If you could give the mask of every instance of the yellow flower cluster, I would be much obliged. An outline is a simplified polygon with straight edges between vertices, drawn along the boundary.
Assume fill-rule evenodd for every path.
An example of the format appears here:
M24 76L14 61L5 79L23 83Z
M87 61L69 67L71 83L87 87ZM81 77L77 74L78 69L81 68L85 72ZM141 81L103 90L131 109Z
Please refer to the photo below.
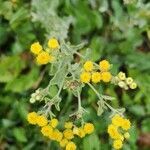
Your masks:
M92 134L94 131L94 125L91 123L85 123L83 127L78 127L74 126L73 131L73 133L81 138L85 137L86 134Z
M134 89L137 88L137 85L131 77L126 77L125 73L121 72L119 72L117 76L115 78L117 82L120 87L126 89L126 90L130 88L130 89Z
M95 64L91 61L86 61L83 66L84 71L81 73L80 78L81 82L85 83L89 83L91 81L94 83L98 83L102 80L104 82L110 82L112 77L111 73L109 72L110 68L110 64L107 60L103 60L99 62L99 66L97 70L97 65Z
M60 47L58 42L57 39L53 38L51 38L50 40L49 38L48 44L48 48L50 48L46 50L48 51L44 51L42 46L41 46L39 42L36 42L32 44L30 49L32 53L36 55L36 60L37 64L42 65L44 65L53 61L54 61L55 57L50 53L49 49L52 50L59 49L59 47Z
M27 119L30 124L36 125L36 124L41 127L44 126L46 126L48 122L47 118L45 116L41 115L39 115L35 112L32 112L27 115Z
M114 149L116 149L117 150L122 148L124 139L128 139L130 136L130 134L128 132L129 128L130 130L131 124L129 120L124 118L117 114L113 116L111 121L113 122L108 126L108 130L107 130L110 137L114 140L113 145Z
M28 114L27 119L30 124L36 125L36 124L41 127L41 133L46 137L52 140L58 141L61 147L66 149L67 150L76 150L77 146L76 145L73 141L71 141L75 136L75 135L81 138L82 138L87 134L91 134L94 130L94 125L91 123L85 123L83 127L79 127L79 128L75 126L72 122L65 122L64 127L65 128L63 132L60 131L56 128L58 124L59 123L57 119L52 119L49 121L48 122L47 118L42 115L38 115L36 112L32 112Z

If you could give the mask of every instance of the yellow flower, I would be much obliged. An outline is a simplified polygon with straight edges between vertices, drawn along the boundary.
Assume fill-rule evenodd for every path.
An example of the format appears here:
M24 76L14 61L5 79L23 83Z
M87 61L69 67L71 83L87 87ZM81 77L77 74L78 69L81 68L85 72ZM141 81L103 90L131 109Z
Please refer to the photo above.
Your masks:
M78 128L78 134L77 135L81 138L83 138L85 136L85 132L83 128L79 127L81 128Z
M42 127L41 131L44 136L48 136L52 134L53 130L51 126L47 125L47 126Z
M55 119L51 119L50 124L53 128L57 128L56 127L58 124L58 120L54 118Z
M70 129L65 129L63 133L65 138L70 140L71 139L75 138L74 137L73 131Z
M48 43L48 47L52 49L58 49L60 47L58 42L57 39L53 38L49 39Z
M31 124L35 125L37 122L37 120L38 116L36 112L30 112L32 113L28 113L27 117L27 121Z
M52 58L53 57L49 55L49 53L43 51L43 52L40 53L36 58L37 64L42 65L46 64L50 62Z
M129 131L128 133L127 131L124 135L125 139L129 139L130 137Z
M92 75L92 81L93 83L97 83L100 82L101 78L101 74L98 72L93 72Z
M76 150L76 146L74 142L68 142L68 144L66 146L66 150Z
M37 124L42 127L47 125L48 121L46 117L42 115L41 115L39 116L38 116L37 120Z
M118 76L120 80L125 80L126 78L126 77L125 73L121 72L120 73L119 71Z
M80 76L80 78L81 82L85 83L89 83L91 78L91 74L88 72L82 72Z
M124 119L121 126L123 130L124 129L125 130L129 130L131 126L131 124L129 120L128 119Z
M107 60L103 60L99 62L100 70L103 71L108 71L110 68L110 64Z
M110 72L102 72L101 75L103 82L110 82L111 80L112 75L111 74Z
M40 53L42 50L42 46L38 43L40 42L36 42L32 44L30 49L32 53L36 54L36 55Z
M112 124L118 127L121 126L124 120L120 115L117 114L113 116L112 120Z
M64 147L68 144L68 140L64 138L64 140L63 138L60 142L60 146L62 147Z
M137 87L137 85L134 81L130 86L131 89L136 89Z
M71 122L65 122L65 126L64 124L65 128L70 129L73 127L73 123Z
M91 61L86 61L84 65L84 69L87 71L92 71L93 69L93 62Z
M63 137L63 133L59 131L58 133L57 131L57 136L56 141L60 142L61 141Z
M112 139L120 139L121 137L121 135L119 133L117 129L117 127L112 124L111 123L108 127L107 131L109 135Z
M120 140L123 141L124 141L124 136L122 135L120 135Z
M130 77L126 78L126 83L129 85L131 85L133 81L134 80Z
M83 129L84 129L85 134L91 134L94 130L94 125L91 123L87 123L85 124Z
M121 149L123 145L121 140L115 140L113 144L113 148L119 150L117 149Z
M55 129L52 134L51 137L52 140L55 140L59 142L62 140L63 135L59 130Z
M52 130L52 132L48 134L48 136L51 140L55 140L54 137L54 131L56 130Z
M78 135L79 133L79 128L78 127L74 127L73 130L73 134Z

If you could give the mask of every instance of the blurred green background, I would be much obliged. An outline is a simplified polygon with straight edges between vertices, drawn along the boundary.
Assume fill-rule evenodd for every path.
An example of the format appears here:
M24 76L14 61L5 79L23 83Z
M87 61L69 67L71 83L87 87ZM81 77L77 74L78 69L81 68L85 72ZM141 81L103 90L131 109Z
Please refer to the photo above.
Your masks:
M37 110L38 104L36 106L29 103L29 98L31 93L40 86L45 87L49 81L48 68L44 67L40 67L35 64L32 56L29 51L31 43L37 40L44 44L48 37L54 32L58 39L69 41L75 45L85 41L89 44L85 46L92 48L92 60L98 62L101 58L106 58L114 65L112 71L115 75L119 71L124 71L128 76L132 76L138 84L138 89L126 91L111 85L100 85L98 88L105 94L114 96L117 100L112 101L112 105L117 108L120 107L125 107L127 117L131 119L133 126L130 132L131 136L130 140L124 145L124 150L150 150L150 2L147 0L42 0L0 0L0 150L58 150L60 149L57 143L48 140L42 136L38 128L28 125L26 120L26 116L29 111ZM84 116L86 121L92 121L95 125L96 129L95 133L87 137L82 140L76 141L79 150L111 150L112 143L107 134L107 126L109 123L108 112L104 113L101 117L97 116L95 108L97 99L94 93L90 89L85 88L82 97L82 105L91 113ZM74 104L72 100L74 97L69 93L65 91L61 94L64 100L61 104L61 111L56 113L59 119L64 119L69 113ZM83 53L84 49L79 52Z

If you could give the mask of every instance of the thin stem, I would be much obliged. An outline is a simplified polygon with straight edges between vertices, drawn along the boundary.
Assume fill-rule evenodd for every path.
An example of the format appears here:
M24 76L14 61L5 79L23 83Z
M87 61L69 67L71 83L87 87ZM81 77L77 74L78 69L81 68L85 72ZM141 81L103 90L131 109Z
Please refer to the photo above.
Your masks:
M81 104L81 100L80 93L78 90L78 111L82 108Z
M78 52L75 52L75 54L76 54L81 57L81 58L86 59L83 55Z
M103 99L99 92L98 92L92 84L88 83L87 83L96 94L97 95L99 99Z
M87 83L92 89L98 97L99 99L103 101L108 108L114 112L117 112L119 114L121 113L119 111L115 109L111 106L105 101L104 100L102 96L95 88L92 84L88 83Z

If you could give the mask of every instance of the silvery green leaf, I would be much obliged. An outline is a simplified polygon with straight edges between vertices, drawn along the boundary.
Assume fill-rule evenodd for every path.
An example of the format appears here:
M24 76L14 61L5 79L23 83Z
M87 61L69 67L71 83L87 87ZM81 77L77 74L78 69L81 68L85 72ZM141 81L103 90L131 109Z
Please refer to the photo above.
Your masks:
M53 85L58 85L60 87L64 81L65 78L67 73L67 66L64 66L58 70L53 78L51 79L50 84Z
M121 108L116 110L122 114L124 113L126 109L125 108Z
M60 63L53 63L55 64L51 64L50 68L49 75L52 76L56 73L58 69L58 64Z
M98 107L97 114L99 116L101 116L104 111L102 107Z
M56 8L57 9L59 5L59 0L43 0L45 1L37 0L32 0L32 10L33 8L32 15L32 20L38 22L45 28L47 35L48 38L53 37L55 37L61 41L67 38L68 30L70 25L73 21L73 17L72 16L66 17L62 17L60 18L57 14Z
M60 106L59 105L62 99L58 96L57 96L53 98L53 100L55 107L59 112L60 110Z
M103 111L104 113L103 107L104 109L104 102L101 100L100 100L97 102L98 106L97 114L98 116L102 115Z
M71 68L68 68L72 71L75 71L79 68L80 64L78 63L74 63L76 64L73 64L69 66Z
M56 110L59 111L60 111L60 108L59 103L56 103L55 106Z

